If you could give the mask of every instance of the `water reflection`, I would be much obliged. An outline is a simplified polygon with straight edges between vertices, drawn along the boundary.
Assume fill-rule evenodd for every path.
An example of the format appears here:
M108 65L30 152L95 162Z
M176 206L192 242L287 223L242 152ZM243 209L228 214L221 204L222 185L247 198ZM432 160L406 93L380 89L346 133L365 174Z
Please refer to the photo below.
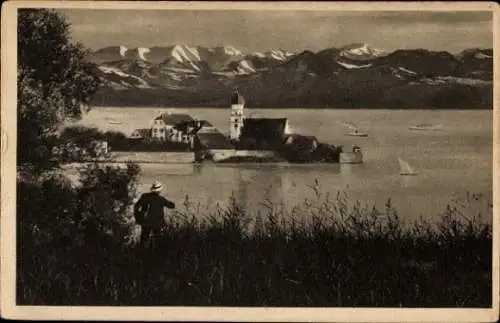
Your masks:
M416 187L420 182L419 176L398 176L401 178L399 179L400 185L403 189L404 188Z
M243 164L233 165L211 164L194 165L190 164L176 165L163 165L143 164L139 192L148 191L151 181L158 180L165 184L164 194L181 205L187 194L192 203L199 205L202 215L217 205L227 206L231 195L248 210L251 215L260 211L265 213L267 208L263 205L270 201L276 207L284 206L288 210L303 203L305 199L315 200L316 194L313 187L317 184L323 197L329 192L331 198L339 192L347 192L350 200L357 200L371 204L376 202L383 206L389 196L400 207L402 213L420 213L418 205L426 205L426 213L434 214L438 206L442 205L444 199L449 199L447 190L437 184L434 179L436 175L402 176L391 167L382 168L369 165L336 164L332 165L273 165Z
M238 188L234 195L239 202L253 211L267 211L265 205L271 205L278 207L285 205L290 208L301 203L307 198L313 198L315 195L314 191L315 181L319 184L327 184L319 190L325 190L330 187L328 179L336 178L340 172L340 165L326 165L316 165L317 170L305 165L291 166L267 165L261 168L240 166L231 168L225 167L227 175L232 174L237 188ZM232 168L233 172L227 170Z
M339 164L339 174L340 172L343 177L351 177L356 169L359 165L347 164Z

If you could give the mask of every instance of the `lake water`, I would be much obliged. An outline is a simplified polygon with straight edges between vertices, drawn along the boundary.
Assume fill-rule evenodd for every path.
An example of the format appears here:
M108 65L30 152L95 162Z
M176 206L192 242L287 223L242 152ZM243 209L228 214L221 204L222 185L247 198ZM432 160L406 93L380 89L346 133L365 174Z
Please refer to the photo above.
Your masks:
M187 194L190 201L209 207L219 203L226 203L231 194L243 201L253 210L260 209L260 203L267 199L283 203L290 208L315 194L308 187L318 180L322 192L335 194L339 191L345 192L351 200L358 200L369 205L375 205L382 209L388 198L404 218L413 219L421 215L430 219L442 211L454 197L468 192L484 194L486 198L485 204L491 201L492 191L493 111L371 110L332 110L280 109L269 110L245 109L246 116L275 117L287 117L294 132L309 135L314 135L321 141L343 146L347 149L358 144L364 152L364 165L264 165L252 164L228 165L204 164L200 166L182 165L143 164L140 191L146 191L153 180L161 180L165 186L164 194L181 205ZM229 109L212 109L188 108L184 109L134 108L95 108L79 123L98 127L103 130L115 130L130 133L136 128L148 128L153 117L162 112L188 113L197 118L208 120L223 132L227 132L229 125ZM368 137L345 137L346 129L340 122L352 122L369 133ZM418 176L399 176L398 156L403 158L418 172ZM441 131L408 131L409 127L419 123L441 124Z

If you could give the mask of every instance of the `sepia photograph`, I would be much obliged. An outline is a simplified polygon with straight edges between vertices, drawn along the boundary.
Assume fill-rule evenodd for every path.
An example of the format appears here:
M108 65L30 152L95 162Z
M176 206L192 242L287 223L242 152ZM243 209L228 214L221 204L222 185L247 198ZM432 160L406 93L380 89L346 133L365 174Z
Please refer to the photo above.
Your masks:
M498 90L498 72L494 68L498 5L492 2L420 3L265 2L171 2L11 1L2 7L2 171L2 318L94 319L279 321L421 321L439 318L466 321L498 319L498 234L498 206L495 202ZM376 309L385 310L386 316L377 317Z

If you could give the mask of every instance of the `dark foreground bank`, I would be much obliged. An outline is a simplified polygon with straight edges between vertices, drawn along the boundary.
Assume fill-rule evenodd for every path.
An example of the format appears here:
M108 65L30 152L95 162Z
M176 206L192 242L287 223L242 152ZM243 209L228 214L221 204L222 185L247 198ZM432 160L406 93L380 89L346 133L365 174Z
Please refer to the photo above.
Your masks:
M233 200L228 208L209 211L194 207L188 202L177 206L181 212L169 218L161 236L149 249L138 248L134 240L137 233L128 211L131 201L130 190L139 171L133 165L120 169L91 165L83 171L83 184L77 188L71 187L66 179L57 176L35 181L19 180L18 185L18 261L17 302L26 305L165 305L228 306L321 306L344 307L351 306L420 307L491 307L491 260L492 246L491 227L480 220L474 212L464 213L460 207L451 206L431 224L421 221L405 226L389 201L384 210L379 211L359 206L349 208L343 195L305 203L292 214L283 214L278 205L269 205L267 214L250 214ZM464 203L480 197L468 194Z

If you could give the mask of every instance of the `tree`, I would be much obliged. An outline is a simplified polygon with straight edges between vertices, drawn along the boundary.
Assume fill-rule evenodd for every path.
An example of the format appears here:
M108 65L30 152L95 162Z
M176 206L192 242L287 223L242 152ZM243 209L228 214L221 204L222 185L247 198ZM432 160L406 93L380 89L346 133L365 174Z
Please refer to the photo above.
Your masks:
M18 23L18 165L33 165L38 169L44 169L51 157L52 147L55 143L57 129L64 121L80 119L83 113L88 110L88 104L92 95L97 91L100 81L94 64L85 60L87 52L81 44L73 44L70 37L69 24L62 15L53 10L43 9L20 9Z
M107 136L96 129L77 126L70 127L58 134L63 122L78 120L86 110L91 97L98 89L99 79L95 65L85 61L86 51L80 44L72 44L69 35L69 25L62 15L52 10L40 9L23 9L19 11L18 44L18 155L19 175L17 179L17 260L17 302L25 304L45 304L50 300L68 299L79 290L82 282L95 281L103 267L109 267L122 260L126 239L131 236L133 223L130 219L129 210L134 198L140 167L129 163L126 168L108 165L104 167L97 163L91 164L77 173L78 182L62 173L47 171L60 143L69 144L69 151L78 151ZM86 290L91 299L95 297L88 288ZM44 274L34 276L33 272Z

